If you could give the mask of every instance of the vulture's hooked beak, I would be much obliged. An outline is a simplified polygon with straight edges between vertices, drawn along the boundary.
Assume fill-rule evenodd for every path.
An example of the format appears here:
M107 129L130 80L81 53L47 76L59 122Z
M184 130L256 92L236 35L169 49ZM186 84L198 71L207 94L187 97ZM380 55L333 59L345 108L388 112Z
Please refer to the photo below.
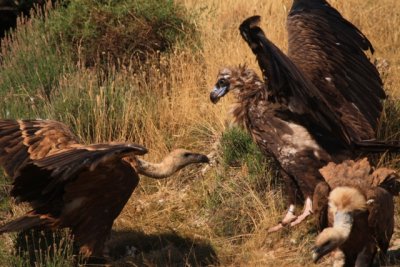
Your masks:
M196 157L198 162L201 163L210 163L210 159L205 155L201 154L195 154L195 158Z
M210 160L206 155L198 153L185 153L183 156L188 158L191 163L209 163L210 161Z
M210 94L210 99L213 104L216 104L222 96L223 97L227 92L228 94L229 89L229 85L224 86L220 87L219 87L216 85L213 89Z

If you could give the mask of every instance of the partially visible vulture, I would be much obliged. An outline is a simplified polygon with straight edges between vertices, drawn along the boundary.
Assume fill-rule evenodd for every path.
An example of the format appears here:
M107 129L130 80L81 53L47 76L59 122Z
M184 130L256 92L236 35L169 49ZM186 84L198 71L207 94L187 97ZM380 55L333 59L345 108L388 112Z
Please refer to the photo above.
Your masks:
M157 164L144 161L137 156L147 154L147 149L139 145L127 143L111 143L86 145L80 144L77 137L62 123L49 120L0 120L0 164L7 175L13 179L11 194L18 202L29 202L33 209L23 216L13 220L0 227L0 233L25 230L34 227L40 227L53 229L67 227L71 229L75 240L80 246L80 253L85 257L102 257L105 242L110 233L113 222L120 213L139 181L139 174L158 179L167 177L189 164L205 163L209 161L207 156L182 149L175 150L165 157L162 162Z
M323 180L318 170L329 162L340 162L345 159L355 158L360 151L369 152L381 152L387 150L399 150L399 144L391 144L375 140L378 121L382 110L382 100L386 97L378 71L365 54L365 50L373 51L373 47L364 34L342 16L324 0L294 0L287 21L289 48L288 56L267 39L259 25L260 17L256 15L245 20L239 27L242 36L256 56L264 77L263 81L251 70L244 67L223 69L219 72L216 85L210 95L213 104L230 91L234 91L237 97L237 104L233 111L234 118L246 127L265 154L272 155L279 163L289 197L290 205L289 210L280 225L269 230L279 230L284 224L296 225L312 213L312 200L313 191L318 182ZM297 197L306 202L303 213L298 217L294 215L295 201Z
M394 228L394 209L393 196L399 195L400 187L400 177L391 169L383 168L373 169L366 158L358 161L347 160L340 164L330 163L320 170L326 181L317 185L314 195L315 210L323 228L327 222L331 227L326 228L317 236L313 253L313 259L316 263L323 256L337 249L341 250L344 255L344 266L371 266L378 247L380 248L382 261L387 251Z

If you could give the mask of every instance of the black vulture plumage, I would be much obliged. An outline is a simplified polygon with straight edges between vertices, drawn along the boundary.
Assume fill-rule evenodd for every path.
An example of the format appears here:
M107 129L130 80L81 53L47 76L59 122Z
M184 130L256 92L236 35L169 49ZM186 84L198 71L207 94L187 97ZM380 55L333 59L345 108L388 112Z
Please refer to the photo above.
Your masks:
M254 72L243 67L223 69L218 76L218 80L210 96L211 101L215 103L229 91L235 91L237 98L237 105L233 113L236 120L244 124L265 154L272 155L279 163L288 192L291 205L283 223L297 224L311 213L311 200L314 188L323 179L318 170L330 161L336 162L357 157L360 152L382 152L388 150L399 151L399 144L376 141L377 125L383 108L382 103L386 96L383 87L382 81L376 68L370 61L364 51L369 50L373 53L373 47L365 35L324 0L294 0L287 22L289 49L287 56L266 37L259 25L260 17L254 16L247 19L240 25L240 33L255 54L264 77L264 82L259 79ZM303 214L297 218L293 214L295 197L300 196L307 202ZM271 230L280 229L281 225Z

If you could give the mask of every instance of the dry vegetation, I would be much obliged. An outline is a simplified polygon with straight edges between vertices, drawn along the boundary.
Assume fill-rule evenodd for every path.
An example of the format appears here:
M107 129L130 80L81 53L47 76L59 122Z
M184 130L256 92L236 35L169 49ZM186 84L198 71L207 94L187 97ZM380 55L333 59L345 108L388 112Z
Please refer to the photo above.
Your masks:
M35 93L25 90L23 82L7 93L0 108L1 116L10 118L31 117L53 118L66 122L87 142L108 141L112 139L133 141L147 146L150 150L148 157L155 161L172 148L183 147L206 153L211 152L213 143L226 131L230 121L228 114L230 98L215 106L210 103L208 97L219 68L225 65L236 65L245 63L257 70L257 65L249 48L241 39L237 28L242 19L255 14L263 16L262 25L268 37L280 47L286 49L285 20L292 1L262 0L222 0L177 0L197 15L195 24L200 34L201 49L179 48L169 54L155 54L138 71L135 61L120 68L110 67L104 74L104 68L88 67L78 63L71 63L50 79L52 84L56 83L58 90L52 92L54 101L46 101L46 89L39 80ZM218 154L218 162L202 175L200 169L191 168L165 181L154 182L144 178L116 222L109 245L115 266L198 266L202 265L241 266L311 266L310 248L316 233L311 220L298 228L267 235L267 229L278 221L284 210L284 198L275 177L274 169L258 153L243 133L230 131ZM393 103L388 106L382 126L382 137L399 137L398 98L400 94L400 30L400 2L395 0L331 0L330 3L336 7L368 36L377 51L373 58L386 59L390 66L384 68L385 87ZM238 138L248 147L229 161L227 154L232 153L229 141ZM36 52L35 47L25 47L15 39L13 50L26 50L26 56ZM2 258L6 258L12 248L10 238L6 235ZM19 63L15 59L7 62L5 69ZM105 83L98 83L105 74L108 78ZM397 164L396 158L391 158L389 164ZM21 211L14 208L13 215L18 215ZM400 235L397 226L394 240ZM49 62L58 61L49 57ZM29 23L25 29L29 31Z

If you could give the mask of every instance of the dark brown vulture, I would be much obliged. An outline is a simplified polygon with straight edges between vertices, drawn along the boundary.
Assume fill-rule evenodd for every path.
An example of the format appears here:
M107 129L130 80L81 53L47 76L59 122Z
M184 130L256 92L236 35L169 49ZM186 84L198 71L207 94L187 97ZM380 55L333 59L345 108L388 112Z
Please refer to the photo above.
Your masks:
M317 236L313 253L313 258L315 262L325 255L337 249L341 250L344 255L344 266L372 266L373 261L378 247L380 248L382 261L387 251L394 228L394 209L393 196L399 195L400 187L400 177L392 170L386 168L372 169L367 159L365 158L356 162L347 160L340 164L330 163L320 170L326 181L317 185L314 195L315 210L322 225L328 223L331 227L326 228Z
M67 227L71 229L75 240L80 246L80 253L85 257L102 257L105 242L110 233L113 222L120 213L139 181L139 174L158 179L167 177L189 164L202 163L208 162L208 158L204 155L181 149L175 150L165 157L161 163L156 164L145 161L136 157L147 153L147 149L139 145L126 143L115 143L84 145L80 144L77 137L63 123L47 120L0 120L0 164L4 169L5 173L13 179L11 194L18 202L29 202L33 209L25 215L7 223L0 228L0 233L12 231L19 231L35 227L40 227L53 229Z
M255 54L265 79L258 78L255 72L244 67L223 69L219 72L217 82L209 97L214 104L229 91L233 91L237 97L237 104L233 112L235 119L246 127L265 154L272 155L279 163L289 196L290 206L287 214L280 225L270 230L278 230L285 224L296 225L311 213L313 191L318 182L323 180L318 170L329 162L340 162L345 159L355 158L358 152L381 152L387 150L399 150L399 145L375 141L377 125L382 109L382 101L385 97L378 71L365 54L365 50L373 50L371 43L356 27L344 18L324 0L294 0L287 22L289 45L288 56L268 40L259 26L260 16L247 18L240 26L241 35ZM295 200L299 196L305 203L303 214L296 218L294 214Z

